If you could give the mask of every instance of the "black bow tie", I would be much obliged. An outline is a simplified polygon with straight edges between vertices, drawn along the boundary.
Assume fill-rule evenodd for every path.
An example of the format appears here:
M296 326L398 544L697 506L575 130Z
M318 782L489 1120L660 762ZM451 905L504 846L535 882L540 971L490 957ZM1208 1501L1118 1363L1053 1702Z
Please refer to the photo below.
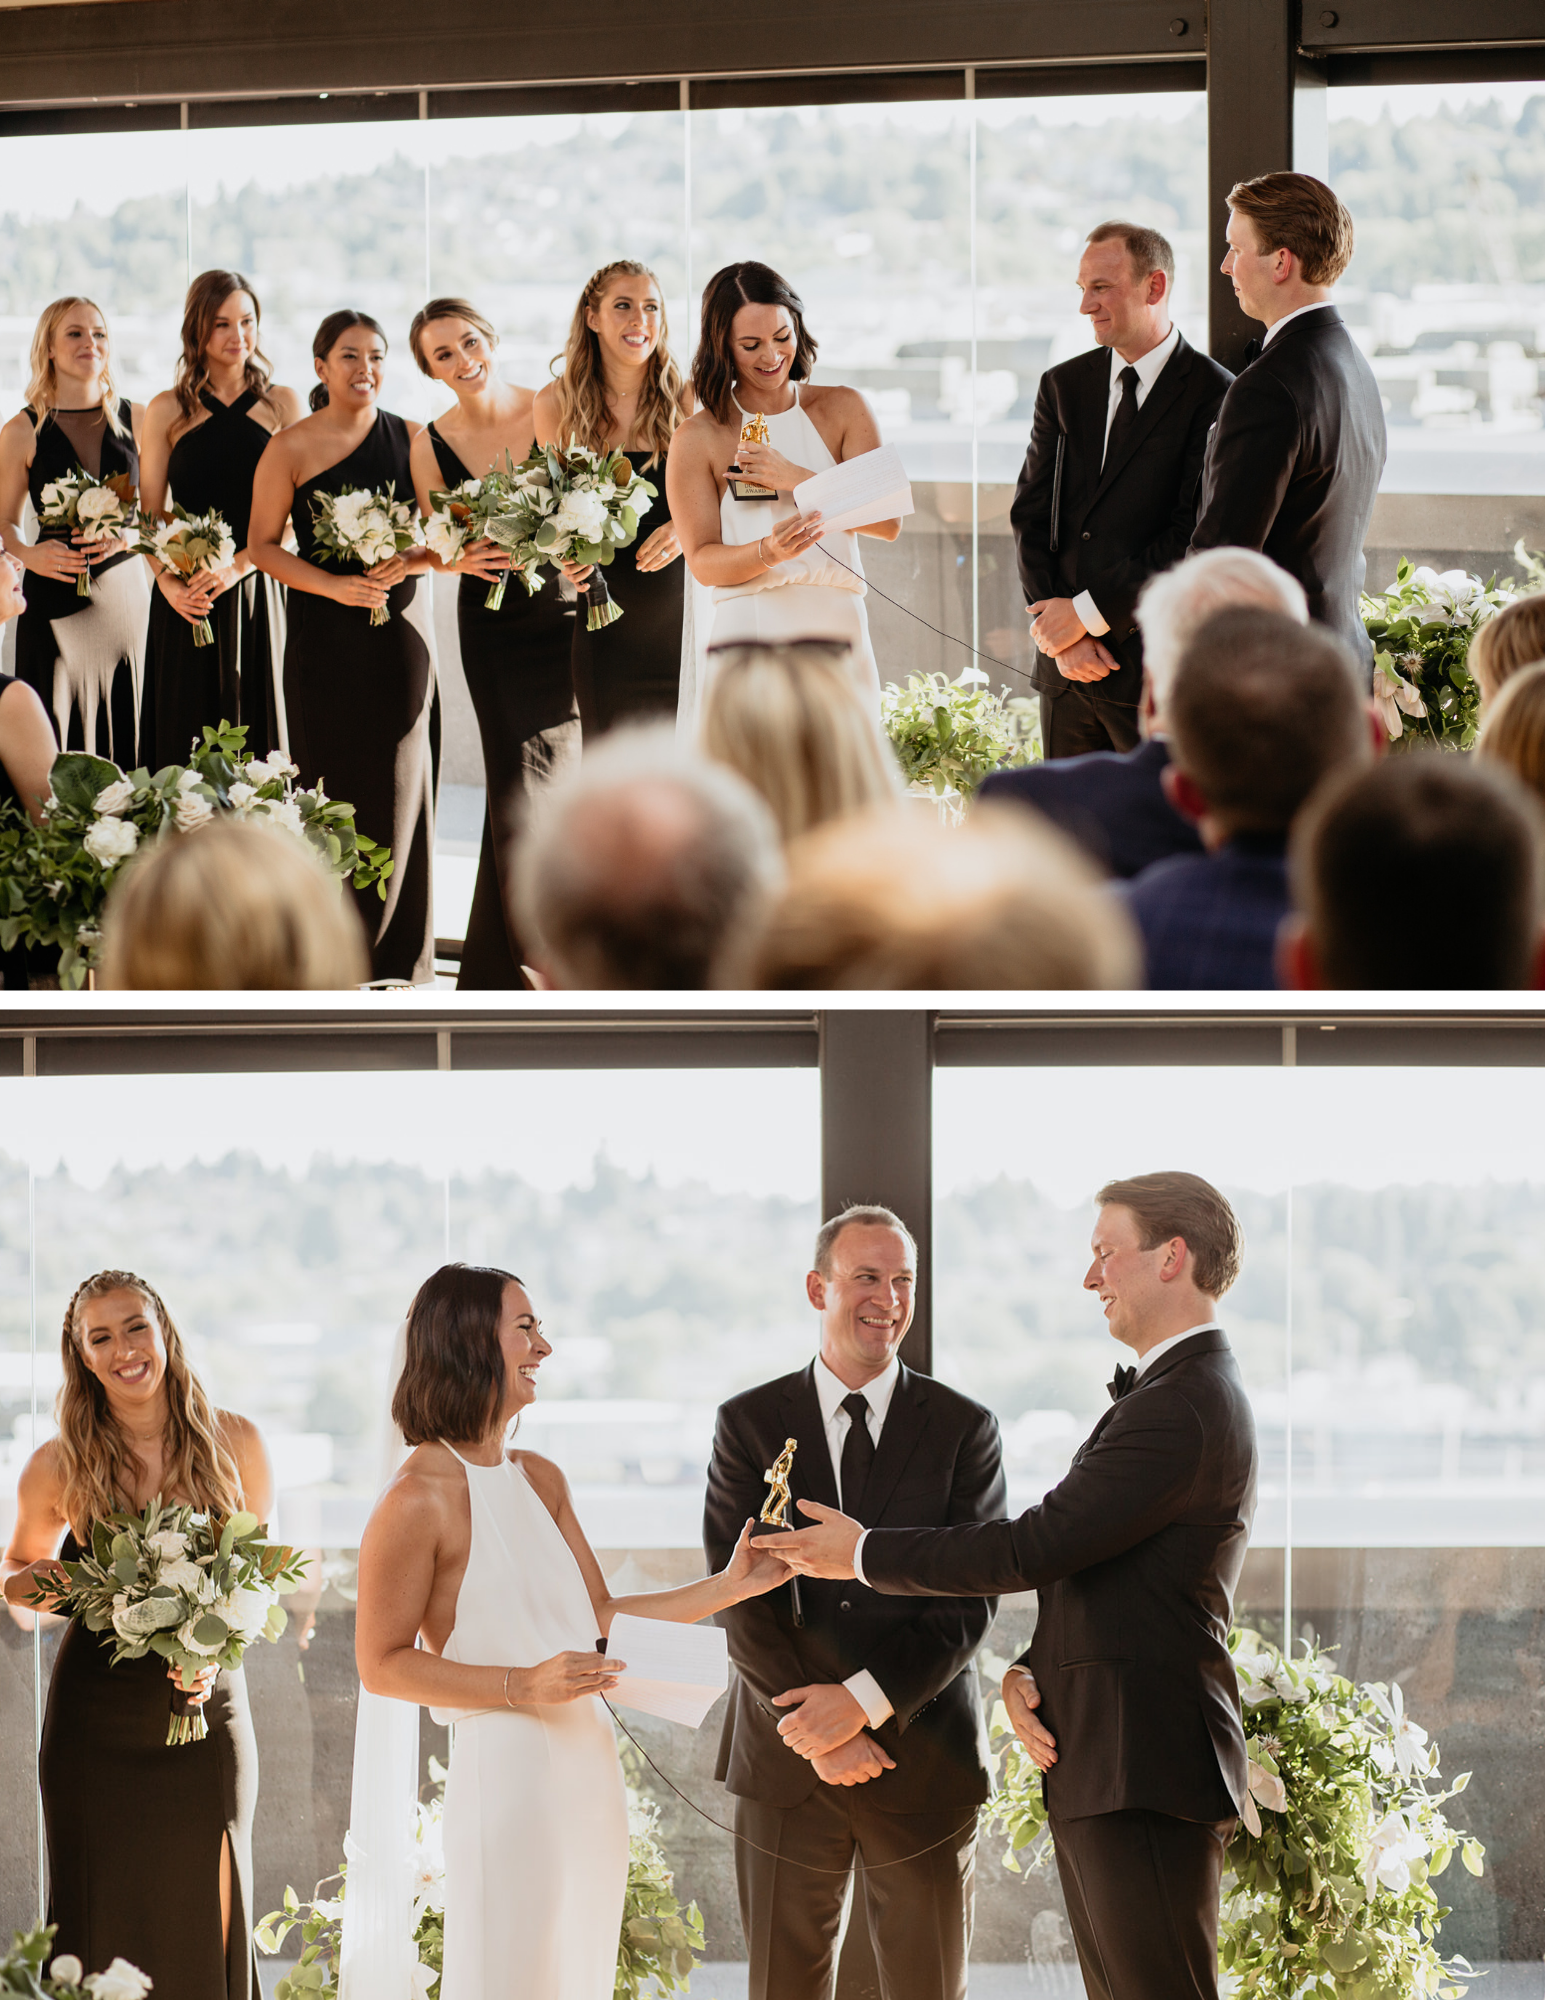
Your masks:
M1242 365L1248 365L1260 356L1263 350L1264 342L1258 336L1247 343L1243 354Z
M1108 1388L1113 1401L1118 1401L1132 1390L1136 1381L1136 1366L1118 1366L1114 1378Z

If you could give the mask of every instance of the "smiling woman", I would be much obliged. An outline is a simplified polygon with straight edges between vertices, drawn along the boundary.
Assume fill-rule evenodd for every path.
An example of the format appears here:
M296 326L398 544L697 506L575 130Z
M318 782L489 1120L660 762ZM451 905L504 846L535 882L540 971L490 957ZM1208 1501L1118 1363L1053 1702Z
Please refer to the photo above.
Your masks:
M95 1969L124 1954L163 1991L226 2000L254 2000L258 1992L252 1947L251 1836L257 1789L256 1747L242 1671L203 1675L190 1687L154 1653L110 1665L111 1640L73 1621L59 1644L38 1757L57 1945ZM266 1520L273 1501L272 1477L261 1436L248 1419L213 1407L185 1357L178 1329L154 1289L129 1271L102 1271L79 1285L63 1319L57 1437L34 1452L21 1477L16 1525L0 1569L7 1601L17 1606L48 1598L58 1556L70 1561L90 1542L92 1526L119 1509L141 1510L155 1496L227 1514L245 1509ZM192 1702L203 1705L209 1733L202 1741L166 1748L167 1671ZM121 1829L134 1824L155 1828L154 1843L126 1846Z

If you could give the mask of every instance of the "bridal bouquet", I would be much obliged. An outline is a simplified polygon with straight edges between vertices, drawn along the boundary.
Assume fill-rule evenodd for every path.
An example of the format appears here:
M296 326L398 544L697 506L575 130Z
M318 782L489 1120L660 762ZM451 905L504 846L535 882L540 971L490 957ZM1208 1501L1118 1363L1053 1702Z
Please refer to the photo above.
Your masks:
M39 529L47 539L66 539L76 531L85 536L129 534L137 524L137 495L134 482L126 472L99 478L78 467L76 471L44 486L38 511ZM89 598L92 592L89 565L77 578L76 595Z
M218 572L232 565L236 551L232 530L217 512L195 515L174 503L169 515L152 525L142 519L136 552L148 556L186 582L197 574ZM193 644L200 649L213 643L213 633L207 615L194 624Z
M390 850L356 832L353 806L330 799L321 788L297 788L297 767L280 751L260 761L245 757L246 729L224 723L205 727L186 764L125 773L113 763L86 753L64 753L55 759L43 825L35 827L15 802L0 803L0 950L19 944L57 950L59 984L68 990L83 986L99 946L102 910L118 867L147 840L194 831L223 812L267 820L311 844L337 877L359 889L375 887L383 900L394 863Z
M313 532L320 560L357 561L367 570L424 542L414 503L395 499L395 482L389 482L384 490L346 488L340 493L320 493L312 501ZM370 625L383 626L390 620L390 609L383 604L370 610Z
M508 473L492 470L482 479L468 479L454 488L431 493L432 510L424 525L424 539L429 549L448 565L454 564L475 542L492 539L491 524L509 512L511 485L515 470L507 452ZM502 606L508 578L508 571L491 583L485 600L485 609L497 612ZM535 562L519 571L530 595L540 586L540 579L534 577Z
M657 496L659 489L634 471L625 453L599 454L572 440L566 452L536 446L525 461L505 475L508 508L488 522L487 536L510 554L512 565L529 576L541 562L591 565L592 575L580 589L587 602L587 630L598 630L624 615L609 594L603 573L619 547L629 546L637 536L639 521Z
M151 1978L121 1957L115 1957L103 1973L86 1974L80 1959L71 1953L51 1954L57 1925L40 1925L27 1932L15 1930L11 1950L0 1959L0 1994L47 1996L47 2000L80 2000L83 1995L93 2000L144 2000L153 1988Z
M277 1641L288 1621L278 1596L300 1584L306 1561L293 1550L271 1542L254 1514L238 1512L223 1520L188 1505L166 1506L157 1498L139 1515L122 1511L93 1524L91 1552L61 1566L69 1582L55 1591L41 1586L32 1602L63 1610L93 1632L115 1637L112 1664L155 1653L190 1678L208 1667L236 1668L249 1645L261 1638ZM172 1746L200 1741L208 1734L203 1709L174 1687L167 1741Z
M1474 633L1515 598L1510 580L1486 579L1458 570L1439 572L1401 560L1394 586L1383 594L1361 596L1360 613L1375 650L1374 695L1391 742L1405 748L1420 739L1442 748L1470 749L1478 729L1480 692L1466 662Z

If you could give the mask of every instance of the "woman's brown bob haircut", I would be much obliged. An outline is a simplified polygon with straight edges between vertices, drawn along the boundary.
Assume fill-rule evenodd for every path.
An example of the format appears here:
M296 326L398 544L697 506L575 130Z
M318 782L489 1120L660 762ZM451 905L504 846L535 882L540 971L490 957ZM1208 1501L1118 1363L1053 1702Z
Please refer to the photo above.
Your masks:
M499 1330L506 1285L522 1281L506 1270L454 1263L440 1267L419 1289L408 1314L405 1364L393 1396L392 1417L409 1446L445 1440L467 1442L485 1437L499 1412L506 1382Z
M1263 253L1285 248L1297 256L1304 284L1327 287L1338 282L1352 259L1355 229L1348 209L1325 183L1305 173L1276 171L1235 185L1227 198L1229 209L1247 217L1253 224Z
M1138 1224L1142 1248L1148 1251L1176 1236L1183 1239L1192 1255L1195 1286L1208 1298L1218 1299L1237 1281L1242 1261L1243 1238L1236 1214L1220 1192L1200 1177L1180 1171L1166 1171L1114 1181L1101 1188L1096 1196L1097 1205L1127 1208Z
M718 423L729 423L734 406L733 391L737 369L731 345L734 317L744 305L764 305L785 308L793 322L796 350L790 369L790 380L808 379L817 356L817 344L805 326L803 301L777 272L757 261L745 261L722 268L710 280L702 298L699 346L693 362L692 384L699 402Z

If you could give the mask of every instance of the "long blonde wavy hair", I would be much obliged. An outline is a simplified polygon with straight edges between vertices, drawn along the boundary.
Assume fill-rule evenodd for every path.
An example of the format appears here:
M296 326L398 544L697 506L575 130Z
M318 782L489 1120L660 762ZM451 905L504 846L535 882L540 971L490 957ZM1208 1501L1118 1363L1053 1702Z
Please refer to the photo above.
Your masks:
M111 332L106 316L95 303L82 295L69 295L54 301L44 309L35 328L30 350L30 377L24 400L34 413L39 431L51 415L57 403L57 382L51 350L55 335L73 307L84 307L97 314L108 334L108 358L102 374L102 407L108 428L122 441L130 437L118 411L119 394L111 367Z
M243 1499L236 1459L219 1436L214 1409L188 1363L177 1327L156 1291L134 1272L106 1269L87 1278L74 1292L64 1316L61 1347L64 1379L56 1400L57 1446L63 1478L62 1512L83 1545L93 1521L132 1506L138 1460L111 1412L104 1389L85 1364L78 1338L83 1307L113 1291L127 1289L138 1293L161 1324L167 1356L164 1493L223 1514L239 1510Z
M648 277L660 291L660 337L647 365L631 435L650 450L646 465L652 468L667 451L676 430L688 415L683 402L685 382L669 350L669 332L663 291L652 269L639 261L623 259L601 268L588 280L578 301L563 356L563 372L559 379L559 442L565 446L572 436L595 451L605 451L612 424L605 393L605 381L599 336L587 325L587 314L598 307L612 280L619 276Z

